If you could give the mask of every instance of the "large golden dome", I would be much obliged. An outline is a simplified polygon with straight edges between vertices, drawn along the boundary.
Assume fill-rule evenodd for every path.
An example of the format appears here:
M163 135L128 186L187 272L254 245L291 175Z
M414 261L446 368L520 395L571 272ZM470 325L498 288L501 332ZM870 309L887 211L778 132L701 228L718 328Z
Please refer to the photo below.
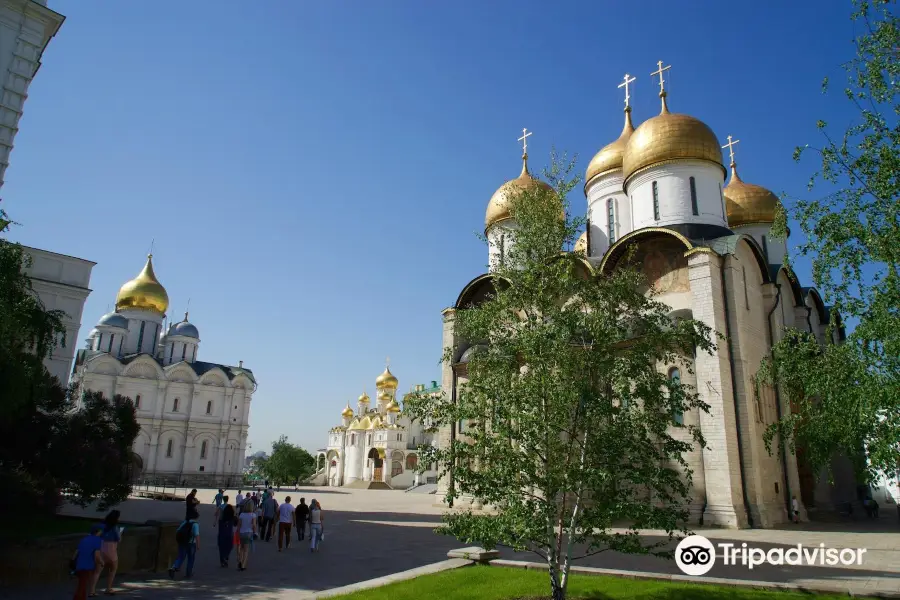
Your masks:
M485 221L485 230L489 229L493 225L504 220L511 218L509 202L510 198L535 187L542 187L546 189L552 189L549 185L531 176L527 166L527 153L523 157L523 164L521 173L518 178L505 182L492 196L487 207Z
M167 292L157 279L153 270L152 255L148 255L146 264L140 273L133 279L127 282L120 288L116 300L116 310L136 309L152 311L161 314L165 314L169 303Z
M383 388L396 390L398 386L398 380L390 371L388 366L384 372L376 378L376 387L380 389Z
M625 123L619 138L604 147L596 153L588 165L585 177L585 183L587 186L595 176L615 170L622 169L623 163L623 157L627 143L634 131L634 129L631 118L631 110L629 106L625 111Z
M769 190L761 186L743 182L738 175L736 165L732 164L731 180L723 190L726 203L726 210L728 225L732 228L753 224L773 224L779 201L776 195Z
M707 161L719 165L725 174L720 144L712 130L700 120L685 114L674 114L669 112L663 94L661 114L646 121L639 126L629 138L623 157L623 175L626 181L633 175L644 168L665 163L670 161L690 159Z

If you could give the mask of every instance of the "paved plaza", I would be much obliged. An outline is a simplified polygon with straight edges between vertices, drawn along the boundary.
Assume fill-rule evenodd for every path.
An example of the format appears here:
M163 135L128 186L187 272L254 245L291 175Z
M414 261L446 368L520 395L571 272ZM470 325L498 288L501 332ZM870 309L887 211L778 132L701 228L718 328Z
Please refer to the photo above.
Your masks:
M423 566L446 559L447 551L465 545L451 538L433 533L444 509L433 506L434 495L387 491L320 488L275 492L279 502L288 494L295 505L300 497L319 499L325 512L326 539L319 553L309 553L308 542L297 542L295 534L290 550L279 554L275 542L256 542L247 572L237 572L233 553L231 570L218 566L215 529L212 524L214 490L201 490L201 544L193 581L170 581L164 573L135 578L124 576L117 582L121 593L129 598L159 598L172 599L193 597L262 600L270 598L302 598L312 592L339 587ZM766 530L705 530L700 532L714 541L730 541L739 545L743 542L762 548L797 545L867 548L863 565L837 568L824 566L758 567L750 571L746 567L716 565L708 575L712 577L795 583L802 585L852 586L875 591L900 591L900 534L894 514L876 521L856 521L832 525L814 524ZM624 555L604 552L576 563L582 566L671 574L680 573L673 562L652 557ZM123 521L180 520L184 513L184 503L131 498L120 506ZM4 597L37 600L64 597L71 586L55 585L19 589ZM503 558L531 561L541 560L534 554L501 551ZM69 508L65 512L76 515L83 509ZM103 514L87 508L88 513ZM236 490L229 490L232 499Z

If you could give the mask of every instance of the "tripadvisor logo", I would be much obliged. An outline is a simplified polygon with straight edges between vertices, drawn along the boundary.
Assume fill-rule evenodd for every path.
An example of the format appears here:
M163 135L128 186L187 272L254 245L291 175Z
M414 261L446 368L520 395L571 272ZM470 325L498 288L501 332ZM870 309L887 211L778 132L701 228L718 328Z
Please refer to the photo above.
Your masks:
M867 549L841 548L829 548L822 544L810 547L800 544L786 548L778 547L765 550L761 548L749 547L747 543L743 543L739 546L733 543L721 542L715 545L702 535L692 535L681 540L676 548L675 555L676 564L683 573L693 576L704 575L710 571L718 558L724 566L743 565L749 569L766 564L776 566L791 565L848 566L861 564Z

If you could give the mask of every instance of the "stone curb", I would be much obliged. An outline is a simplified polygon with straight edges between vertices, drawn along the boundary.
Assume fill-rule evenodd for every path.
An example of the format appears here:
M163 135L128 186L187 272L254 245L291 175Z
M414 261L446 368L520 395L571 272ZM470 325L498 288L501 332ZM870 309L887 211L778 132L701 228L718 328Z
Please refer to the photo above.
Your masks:
M302 596L303 600L314 600L349 594L355 592L384 586L390 584L412 579L421 576L459 568L471 566L473 561L460 558L452 558L443 561L377 578L359 582L344 586Z
M709 577L696 577L659 573L572 566L571 572L588 575L599 575L625 578L702 584L779 591L794 591L812 594L836 594L853 597L900 599L900 592L881 592L874 590L867 590L861 586L822 585L808 586L788 583ZM541 563L501 559L489 561L490 566L499 566L532 570L547 571L547 564Z

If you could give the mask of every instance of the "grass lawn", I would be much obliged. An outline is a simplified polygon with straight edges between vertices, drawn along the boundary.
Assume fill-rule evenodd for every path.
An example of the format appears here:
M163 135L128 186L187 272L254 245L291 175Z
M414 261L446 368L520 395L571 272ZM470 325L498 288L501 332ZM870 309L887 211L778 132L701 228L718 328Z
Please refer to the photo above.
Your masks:
M501 567L473 566L461 568L339 597L340 600L419 600L433 598L444 600L507 600L521 598L550 598L549 578L545 572ZM777 592L736 588L639 580L587 575L573 575L570 580L567 598L589 600L619 600L629 599L652 600L796 600L822 597L803 593Z
M37 538L76 533L88 533L91 525L101 521L104 515L99 515L96 520L68 517L56 515L30 515L19 517L0 526L0 541L7 542L20 542Z

